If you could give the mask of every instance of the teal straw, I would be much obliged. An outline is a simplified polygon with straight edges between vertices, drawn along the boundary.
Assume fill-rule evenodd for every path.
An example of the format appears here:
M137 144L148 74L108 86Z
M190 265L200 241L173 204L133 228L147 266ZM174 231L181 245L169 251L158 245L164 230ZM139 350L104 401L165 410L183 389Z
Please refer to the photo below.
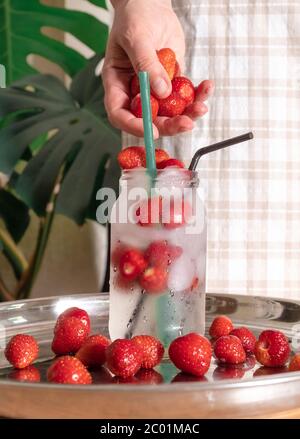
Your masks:
M150 87L149 76L148 72L142 71L139 74L139 79L141 95L142 105L142 109L144 132L144 137L146 152L146 164L149 175L153 178L156 176L157 172L156 168L155 151L153 132L152 113L150 97Z
M155 184L154 180L157 174L155 154L155 149L153 135L153 128L152 113L150 95L150 85L148 72L143 72L139 72L139 80L141 93L144 133L144 137L146 152L146 165L148 173L151 179L151 189ZM157 327L158 335L163 344L168 345L170 341L170 337L166 332L164 328L166 321L170 316L168 314L168 298L166 294L164 294L157 299L156 310Z

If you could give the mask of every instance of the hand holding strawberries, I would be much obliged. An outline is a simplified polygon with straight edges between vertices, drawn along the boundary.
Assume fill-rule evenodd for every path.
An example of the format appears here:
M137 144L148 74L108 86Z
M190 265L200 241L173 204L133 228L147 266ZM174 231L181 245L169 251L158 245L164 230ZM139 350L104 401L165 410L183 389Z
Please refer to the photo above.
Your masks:
M159 112L155 119L153 128L155 138L166 135L170 136L193 129L195 119L202 116L208 111L204 102L213 92L213 81L203 81L196 89L194 102L190 89L184 100L177 90L186 90L187 82L179 80L171 82L174 76L179 76L183 63L185 47L183 31L177 17L172 8L171 0L154 0L150 2L137 0L111 0L115 9L115 17L108 44L106 58L103 70L103 79L105 91L105 103L108 116L112 124L118 128L139 137L143 137L143 127L140 103L138 82L134 74L141 70L149 71L151 89L153 94L152 105L155 115ZM172 60L169 54L173 51L177 59ZM161 103L159 110L157 104Z

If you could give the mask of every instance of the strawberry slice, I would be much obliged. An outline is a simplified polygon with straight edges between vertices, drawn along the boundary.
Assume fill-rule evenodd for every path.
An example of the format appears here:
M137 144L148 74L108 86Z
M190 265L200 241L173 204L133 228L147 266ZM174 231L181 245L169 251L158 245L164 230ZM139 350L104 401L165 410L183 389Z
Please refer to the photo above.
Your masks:
M131 249L126 251L121 257L119 265L120 273L127 281L132 281L136 279L145 269L147 267L147 263L141 251L137 249Z
M155 266L153 267L148 267L142 274L139 279L139 282L142 288L148 293L160 293L164 292L167 286L167 274L166 270L160 267Z

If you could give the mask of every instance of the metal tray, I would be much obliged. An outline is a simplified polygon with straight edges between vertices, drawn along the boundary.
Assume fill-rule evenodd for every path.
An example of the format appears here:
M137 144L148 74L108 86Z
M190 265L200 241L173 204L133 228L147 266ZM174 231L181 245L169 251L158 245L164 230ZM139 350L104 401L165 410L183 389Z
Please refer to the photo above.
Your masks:
M63 310L71 306L78 306L87 310L91 316L93 332L107 333L109 298L107 294L95 294L2 303L0 307L0 416L5 417L32 418L194 418L279 417L300 417L300 372L288 372L284 369L266 369L256 365L251 368L251 361L241 368L220 368L214 360L209 371L204 379L198 380L188 376L178 375L178 370L166 360L156 369L163 377L162 383L157 385L140 382L122 383L112 379L103 371L94 376L94 384L89 386L56 385L47 383L45 377L46 368L53 357L50 348L54 324L57 317ZM237 326L246 325L257 334L265 328L278 328L286 333L296 347L300 318L300 302L277 299L231 295L208 294L206 300L207 327L216 314L228 314ZM41 383L22 383L11 378L11 370L4 357L4 346L15 333L30 333L36 337L40 345L40 356L37 365L41 372Z

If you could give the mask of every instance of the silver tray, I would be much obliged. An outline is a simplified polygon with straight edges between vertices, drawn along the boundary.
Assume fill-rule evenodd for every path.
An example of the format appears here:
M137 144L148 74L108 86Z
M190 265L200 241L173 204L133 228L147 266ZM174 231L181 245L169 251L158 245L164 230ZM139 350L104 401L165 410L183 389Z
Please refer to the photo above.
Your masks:
M94 384L89 386L56 385L47 383L45 377L46 368L53 357L50 348L54 324L57 317L63 310L71 306L77 306L86 309L91 316L93 332L107 333L109 298L107 294L80 295L4 303L0 305L0 416L5 417L32 418L193 418L276 417L300 417L300 372L288 372L284 369L272 369L260 368L257 364L254 368L246 367L229 371L235 378L228 379L228 369L220 368L214 360L204 380L197 381L190 377L182 375L176 377L179 371L166 360L156 369L163 377L162 384L152 385L140 383L103 383L103 377L95 375ZM295 337L300 319L300 302L277 299L231 295L208 294L206 300L207 327L216 314L228 314L237 326L246 325L257 334L267 328L277 328L285 332L290 339ZM23 383L10 378L11 370L4 357L4 345L15 333L28 333L36 337L40 345L40 357L37 366L41 372L42 379L40 383Z

